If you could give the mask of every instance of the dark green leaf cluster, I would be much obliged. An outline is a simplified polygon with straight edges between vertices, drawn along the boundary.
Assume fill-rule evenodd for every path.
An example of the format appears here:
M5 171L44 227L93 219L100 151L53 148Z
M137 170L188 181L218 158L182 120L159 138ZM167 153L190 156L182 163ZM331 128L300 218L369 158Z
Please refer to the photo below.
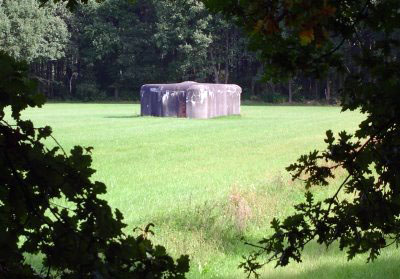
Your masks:
M256 252L245 259L241 266L251 275L265 264L260 262L261 255L267 255L265 262L276 261L277 266L285 266L292 260L299 262L304 246L312 240L327 246L338 240L341 249L346 249L349 260L361 253L369 253L368 261L376 259L382 249L393 244L398 245L400 237L400 55L400 2L396 0L378 1L308 1L284 1L280 0L262 1L221 1L205 0L206 4L213 9L222 11L238 18L238 23L246 28L252 39L253 47L263 53L269 77L281 77L299 70L318 76L330 69L343 77L345 81L340 93L342 110L358 110L365 114L365 118L354 135L341 131L336 139L332 131L328 131L326 137L327 148L324 152L316 151L300 157L298 161L286 169L292 173L293 179L304 179L307 190L313 186L328 186L332 178L337 178L337 170L343 170L347 175L333 196L323 201L315 201L311 193L307 192L305 202L295 206L296 213L282 221L276 220L272 222L273 234L258 242ZM318 18L322 13L326 18Z
M137 236L126 235L123 230L126 226L121 212L117 210L113 212L107 202L99 197L106 192L106 186L100 182L93 182L90 178L95 171L91 166L91 148L75 146L68 155L60 146L49 148L43 144L43 139L52 138L51 127L35 128L31 121L21 119L21 112L28 107L41 107L44 102L43 96L37 93L36 82L28 78L26 65L16 61L0 52L0 278L184 278L188 268L188 256L182 256L175 262L162 246L154 246L148 238L150 232L150 226ZM33 268L25 259L35 256L41 259L41 267ZM11 107L12 123L7 119Z
M80 4L87 4L88 2L88 0L54 0L52 1L56 3L57 3L61 2L66 3L66 7L71 10L75 9ZM39 0L39 2L43 5L49 2L53 2L51 1L47 0ZM97 0L95 1L99 2L102 0Z

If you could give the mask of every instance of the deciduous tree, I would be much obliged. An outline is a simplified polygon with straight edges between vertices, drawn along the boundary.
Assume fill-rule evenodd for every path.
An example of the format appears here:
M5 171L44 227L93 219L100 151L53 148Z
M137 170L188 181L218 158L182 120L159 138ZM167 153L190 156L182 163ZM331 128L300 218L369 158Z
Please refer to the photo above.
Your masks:
M309 0L294 1L290 0L251 0L247 1L225 0L203 0L210 9L223 12L232 18L247 31L253 48L261 51L266 70L266 77L278 79L288 77L300 70L311 76L325 78L328 72L334 72L345 78L340 97L343 110L358 110L365 114L365 118L353 136L343 130L336 137L331 130L326 133L327 150L308 153L286 169L292 173L294 179L304 179L306 188L317 186L328 187L330 178L336 178L335 170L343 168L347 175L333 196L323 201L317 201L311 193L307 192L305 202L295 206L296 213L282 221L276 219L272 221L273 234L259 241L258 248L241 266L249 273L256 273L266 262L275 261L277 266L286 266L291 260L300 261L304 246L312 240L327 246L338 240L340 249L346 250L350 260L360 253L369 253L368 261L376 259L383 248L399 244L400 234L400 97L400 65L399 56L400 2L396 0L377 1L373 0L354 1L340 0L313 1ZM260 262L262 255L268 256L264 262Z
M39 3L35 0L27 0L0 1L0 50L5 51L13 57L17 59L29 62L41 60L55 60L63 57L65 53L65 49L70 36L65 23L61 18L56 15L56 6L48 3L45 7L39 8Z

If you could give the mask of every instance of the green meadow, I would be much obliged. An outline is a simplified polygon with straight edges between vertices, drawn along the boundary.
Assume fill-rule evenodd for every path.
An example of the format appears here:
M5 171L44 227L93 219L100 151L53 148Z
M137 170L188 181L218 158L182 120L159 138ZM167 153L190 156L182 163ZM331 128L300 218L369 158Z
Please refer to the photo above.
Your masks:
M93 179L106 182L108 192L104 197L112 206L120 209L123 213L130 232L136 227L142 227L151 222L156 225L153 241L163 245L174 255L189 254L191 259L189 278L246 278L245 273L237 268L243 256L251 251L251 247L244 245L241 237L253 243L270 232L269 223L273 217L283 218L293 212L292 205L302 201L305 193L304 187L298 182L292 182L285 168L302 154L315 149L324 149L325 130L332 129L335 133L343 130L354 131L364 116L356 112L341 113L339 107L275 106L242 106L242 115L203 120L168 118L140 117L140 107L136 104L48 104L40 109L29 109L22 116L32 119L36 126L51 125L56 138L65 149L80 145L93 147L93 166L97 171ZM304 252L303 263L292 263L288 267L275 269L273 264L266 265L262 271L262 278L400 278L399 254L393 247L383 251L381 257L372 264L365 264L367 256L358 256L348 263L345 252L341 252L336 245L328 249L311 243ZM344 174L338 173L337 179L329 187L311 189L320 200L328 196L342 180Z

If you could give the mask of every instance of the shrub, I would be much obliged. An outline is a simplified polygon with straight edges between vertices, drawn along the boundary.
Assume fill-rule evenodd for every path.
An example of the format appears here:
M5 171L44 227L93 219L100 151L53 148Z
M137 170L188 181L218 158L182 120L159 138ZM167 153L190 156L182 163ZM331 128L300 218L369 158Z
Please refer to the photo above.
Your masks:
M51 127L35 128L31 121L20 119L20 112L29 107L40 107L44 102L44 96L37 93L36 82L28 78L27 66L0 52L0 278L184 278L188 268L188 256L182 256L175 262L162 246L154 246L149 239L151 225L147 226L139 236L126 235L122 230L127 226L123 222L123 215L119 210L112 211L107 202L98 196L107 192L104 183L91 181L90 177L95 171L91 166L91 148L75 146L68 155L59 145L50 149L43 144L43 140L52 138ZM42 255L42 271L37 271L24 260L28 255ZM6 107L11 107L12 125L6 119ZM63 206L58 204L63 200Z

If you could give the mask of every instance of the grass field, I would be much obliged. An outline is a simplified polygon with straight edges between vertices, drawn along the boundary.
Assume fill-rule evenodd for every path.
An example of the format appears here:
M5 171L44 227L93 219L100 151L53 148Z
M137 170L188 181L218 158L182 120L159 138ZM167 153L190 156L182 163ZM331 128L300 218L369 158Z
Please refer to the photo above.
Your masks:
M283 217L292 212L291 206L303 199L304 187L296 182L291 182L285 168L302 154L317 148L323 148L324 133L328 128L338 132L344 129L353 131L363 117L357 113L341 113L338 107L252 106L242 106L242 116L226 117L207 120L196 120L169 118L138 117L140 105L120 104L49 104L41 109L32 109L24 113L24 117L33 119L36 126L51 125L59 142L67 149L74 145L93 146L94 167L98 170L94 178L107 183L108 191L104 198L123 212L130 229L152 222L156 224L156 234L153 240L164 245L175 256L186 252L191 258L191 270L188 278L245 278L243 272L237 268L242 256L251 250L240 241L241 236L252 242L268 233L268 224L274 216ZM285 268L274 269L272 264L262 270L262 278L399 278L398 253L395 249L386 249L376 263L365 265L366 257L361 256L347 264L345 253L334 247L327 250L312 243L304 252L304 263L292 264ZM340 180L333 182L333 187L313 190L318 197L323 198L333 191Z

